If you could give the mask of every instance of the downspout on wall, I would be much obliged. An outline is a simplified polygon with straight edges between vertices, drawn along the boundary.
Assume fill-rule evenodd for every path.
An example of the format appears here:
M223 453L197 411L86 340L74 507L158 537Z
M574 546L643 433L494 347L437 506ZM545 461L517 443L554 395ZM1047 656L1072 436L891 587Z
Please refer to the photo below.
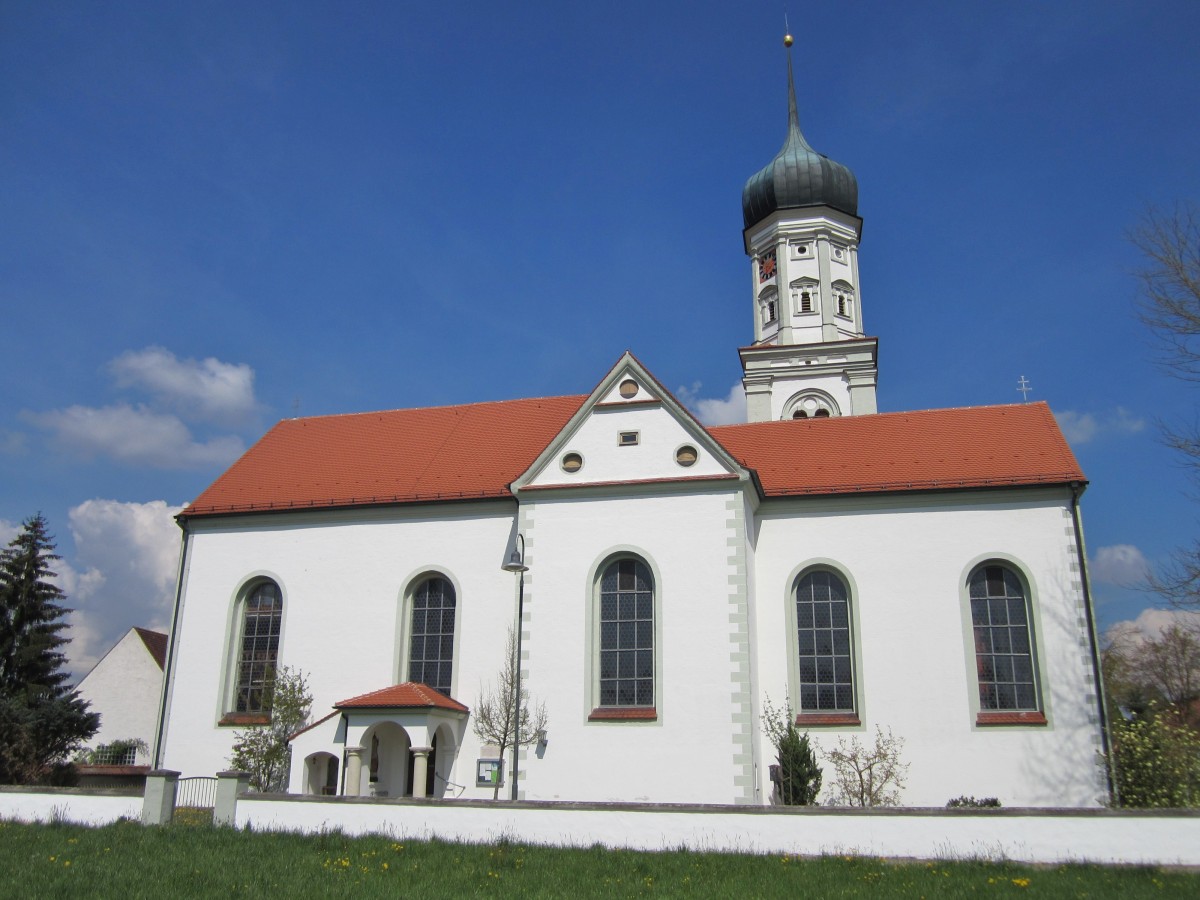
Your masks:
M1090 645L1091 662L1096 690L1101 738L1101 750L1105 760L1105 771L1110 802L1112 806L1120 806L1120 800L1116 772L1116 763L1111 748L1111 738L1107 712L1107 704L1099 652L1099 643L1091 595L1079 500L1085 488L1083 483L1073 482L1069 485L1072 493L1072 513L1083 594L1084 608Z
M155 734L152 758L152 768L157 769L162 767L162 755L165 738L166 722L172 685L177 644L177 628L181 606L191 535L186 520L180 516L176 516L176 521L182 531L180 557L174 606L168 634L169 638Z

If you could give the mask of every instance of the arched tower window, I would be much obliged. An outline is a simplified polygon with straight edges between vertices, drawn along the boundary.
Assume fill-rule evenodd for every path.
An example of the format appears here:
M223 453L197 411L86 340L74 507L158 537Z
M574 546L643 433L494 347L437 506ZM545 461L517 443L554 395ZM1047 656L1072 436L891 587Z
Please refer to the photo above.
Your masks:
M799 684L798 711L799 715L822 714L855 714L855 693L850 597L845 581L835 572L825 569L807 571L798 579L795 590L796 642Z
M976 660L980 712L999 711L1036 711L1040 709L1035 668L1028 596L1023 580L1013 568L997 562L989 562L975 569L969 580L969 595Z
M282 619L282 599L279 587L274 581L263 580L252 584L241 605L239 652L236 667L234 702L234 712L253 714L270 713L271 689L276 670Z
M791 398L785 406L783 418L788 419L799 419L832 417L841 415L838 405L829 395L817 390L808 390L800 393Z
M599 687L598 698L600 707L655 707L655 594L654 582L649 568L642 560L630 557L615 560L604 569L599 583Z
M800 315L819 312L819 285L816 281L809 279L804 279L793 283L790 287L793 308L796 314Z
M425 684L448 696L451 692L456 614L456 601L454 588L447 578L433 575L420 582L413 593L409 650L408 680Z
M832 286L832 290L836 313L839 317L854 319L854 288L844 280L837 280Z
M779 319L778 302L778 292L773 286L763 291L760 295L759 300L762 318L762 322L764 326L775 323Z

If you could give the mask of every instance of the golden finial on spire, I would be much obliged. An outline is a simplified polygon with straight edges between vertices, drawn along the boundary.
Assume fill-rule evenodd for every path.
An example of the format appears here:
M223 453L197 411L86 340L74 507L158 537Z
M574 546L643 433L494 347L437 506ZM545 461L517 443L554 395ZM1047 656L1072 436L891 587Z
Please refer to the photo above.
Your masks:
M785 47L790 48L794 42L793 36L790 34L790 30L788 26L787 14L785 11L785 33L783 41Z

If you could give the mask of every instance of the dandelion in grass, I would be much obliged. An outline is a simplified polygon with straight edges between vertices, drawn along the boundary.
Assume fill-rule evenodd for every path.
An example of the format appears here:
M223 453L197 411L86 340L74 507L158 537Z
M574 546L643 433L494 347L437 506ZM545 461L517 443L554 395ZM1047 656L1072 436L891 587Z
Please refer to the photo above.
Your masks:
M1023 888L1027 887L1030 883L1030 878L1012 878L1012 884L1018 887Z

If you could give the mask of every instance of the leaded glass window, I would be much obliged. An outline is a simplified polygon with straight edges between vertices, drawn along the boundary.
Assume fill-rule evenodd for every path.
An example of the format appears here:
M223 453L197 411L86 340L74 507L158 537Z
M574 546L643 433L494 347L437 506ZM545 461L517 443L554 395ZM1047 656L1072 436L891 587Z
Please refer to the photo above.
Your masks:
M636 559L621 559L610 564L603 572L600 587L600 661L599 706L655 706L654 685L654 589L652 577L646 564Z
M456 609L454 588L446 578L432 576L419 585L413 595L408 677L410 681L424 683L449 697L451 688Z
M241 646L238 664L235 708L237 713L264 713L270 710L270 686L274 680L282 618L282 602L278 586L274 582L264 581L255 586L244 602L242 624Z
M806 573L797 584L796 607L799 691L799 712L854 712L855 698L848 591L842 579L832 571L819 570Z
M981 711L996 710L1038 710L1035 681L1027 600L1021 579L1013 570L1001 565L985 565L974 572L970 579L969 590L976 656Z

